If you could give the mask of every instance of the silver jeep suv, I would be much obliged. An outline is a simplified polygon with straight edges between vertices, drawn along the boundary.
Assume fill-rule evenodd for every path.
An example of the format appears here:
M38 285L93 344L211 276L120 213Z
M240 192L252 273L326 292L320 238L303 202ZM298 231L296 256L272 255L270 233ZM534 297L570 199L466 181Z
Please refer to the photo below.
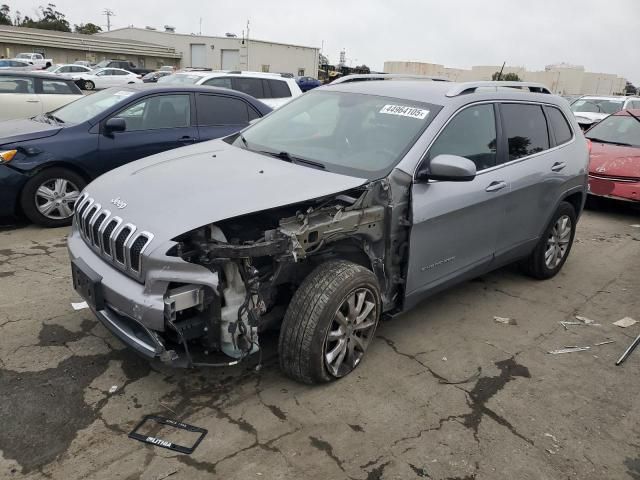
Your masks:
M588 146L567 103L539 84L494 82L459 83L372 78L367 81L344 82L310 91L236 135L158 154L115 169L88 185L77 204L73 230L68 241L75 288L87 301L98 319L125 343L142 354L178 366L232 365L243 361L260 349L259 337L266 328L280 327L279 356L283 372L305 383L325 382L348 375L362 360L382 315L395 315L413 307L426 296L509 263L519 262L526 273L540 280L556 275L568 257L587 192Z

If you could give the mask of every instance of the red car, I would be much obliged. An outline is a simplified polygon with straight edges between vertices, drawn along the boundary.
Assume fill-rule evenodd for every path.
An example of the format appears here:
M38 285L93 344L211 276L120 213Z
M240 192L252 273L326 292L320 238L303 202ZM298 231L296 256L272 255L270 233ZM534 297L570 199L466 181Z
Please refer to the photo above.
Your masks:
M589 168L589 191L591 195L602 196L620 200L640 202L640 110L623 110L607 117L587 131L585 135L591 142L591 150Z

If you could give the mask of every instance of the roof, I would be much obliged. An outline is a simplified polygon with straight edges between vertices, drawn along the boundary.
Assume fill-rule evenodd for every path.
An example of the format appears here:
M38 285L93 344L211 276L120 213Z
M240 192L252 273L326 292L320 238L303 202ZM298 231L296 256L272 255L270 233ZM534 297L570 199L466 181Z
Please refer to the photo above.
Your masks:
M0 25L0 43L9 43L25 45L25 51L32 47L42 48L43 47L75 49L97 52L102 52L164 57L171 58L181 58L181 54L176 52L174 48L151 43L108 36L92 35L22 27Z
M218 77L228 75L245 75L260 78L268 78L272 79L276 78L281 79L290 79L295 81L294 77L286 77L281 74L277 73L264 72L242 71L211 70L185 70L173 73L176 75L197 76L202 78L209 77Z
M67 80L71 81L71 79L60 76L54 75L50 73L43 73L38 71L28 70L19 71L11 70L0 70L0 76L8 76L25 77L38 78L50 80L60 80L64 81Z
M329 84L318 89L323 90L336 91L348 93L358 93L391 97L410 101L430 103L437 105L445 105L453 103L468 103L469 99L502 99L506 100L533 99L537 101L562 105L567 104L566 100L559 96L547 93L537 93L506 87L490 91L485 89L471 93L465 93L448 96L453 92L464 91L470 86L475 85L479 82L451 82L412 80L404 80L384 81L368 81L343 83L335 85Z
M631 95L630 96L612 95L583 95L579 98L581 99L585 99L604 100L619 100L623 101L629 99L636 98L640 98L640 97Z
M102 32L97 35L102 36L111 36L111 33L120 31L133 30L144 32L148 34L161 34L169 36L184 36L192 38L218 40L222 39L227 40L235 40L240 41L244 40L240 37L213 36L207 35L198 35L181 33L158 31L160 30L151 30L146 28L132 27L122 27L117 29L113 29L108 32ZM253 43L261 43L294 47L319 50L319 47L312 47L295 44L276 42L251 38L248 40Z

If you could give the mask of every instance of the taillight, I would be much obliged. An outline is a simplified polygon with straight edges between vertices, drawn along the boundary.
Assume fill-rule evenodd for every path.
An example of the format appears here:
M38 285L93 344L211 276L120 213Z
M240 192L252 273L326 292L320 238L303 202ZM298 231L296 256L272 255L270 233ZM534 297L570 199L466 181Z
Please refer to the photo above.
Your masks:
M592 148L592 141L590 139L586 139L587 143L588 149L589 154L591 154Z

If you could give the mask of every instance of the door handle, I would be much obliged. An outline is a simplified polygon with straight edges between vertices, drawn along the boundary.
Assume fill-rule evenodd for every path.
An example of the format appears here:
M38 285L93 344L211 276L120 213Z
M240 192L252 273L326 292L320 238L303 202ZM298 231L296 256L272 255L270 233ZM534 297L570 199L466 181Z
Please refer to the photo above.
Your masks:
M196 142L196 138L189 136L183 136L178 140L181 142L188 143L192 143Z
M564 162L555 162L551 168L552 171L556 172L560 171L566 167L566 163Z
M486 187L485 191L488 192L495 192L507 187L507 183L504 181L494 181Z
M38 100L27 100L27 103L40 103L40 101Z

